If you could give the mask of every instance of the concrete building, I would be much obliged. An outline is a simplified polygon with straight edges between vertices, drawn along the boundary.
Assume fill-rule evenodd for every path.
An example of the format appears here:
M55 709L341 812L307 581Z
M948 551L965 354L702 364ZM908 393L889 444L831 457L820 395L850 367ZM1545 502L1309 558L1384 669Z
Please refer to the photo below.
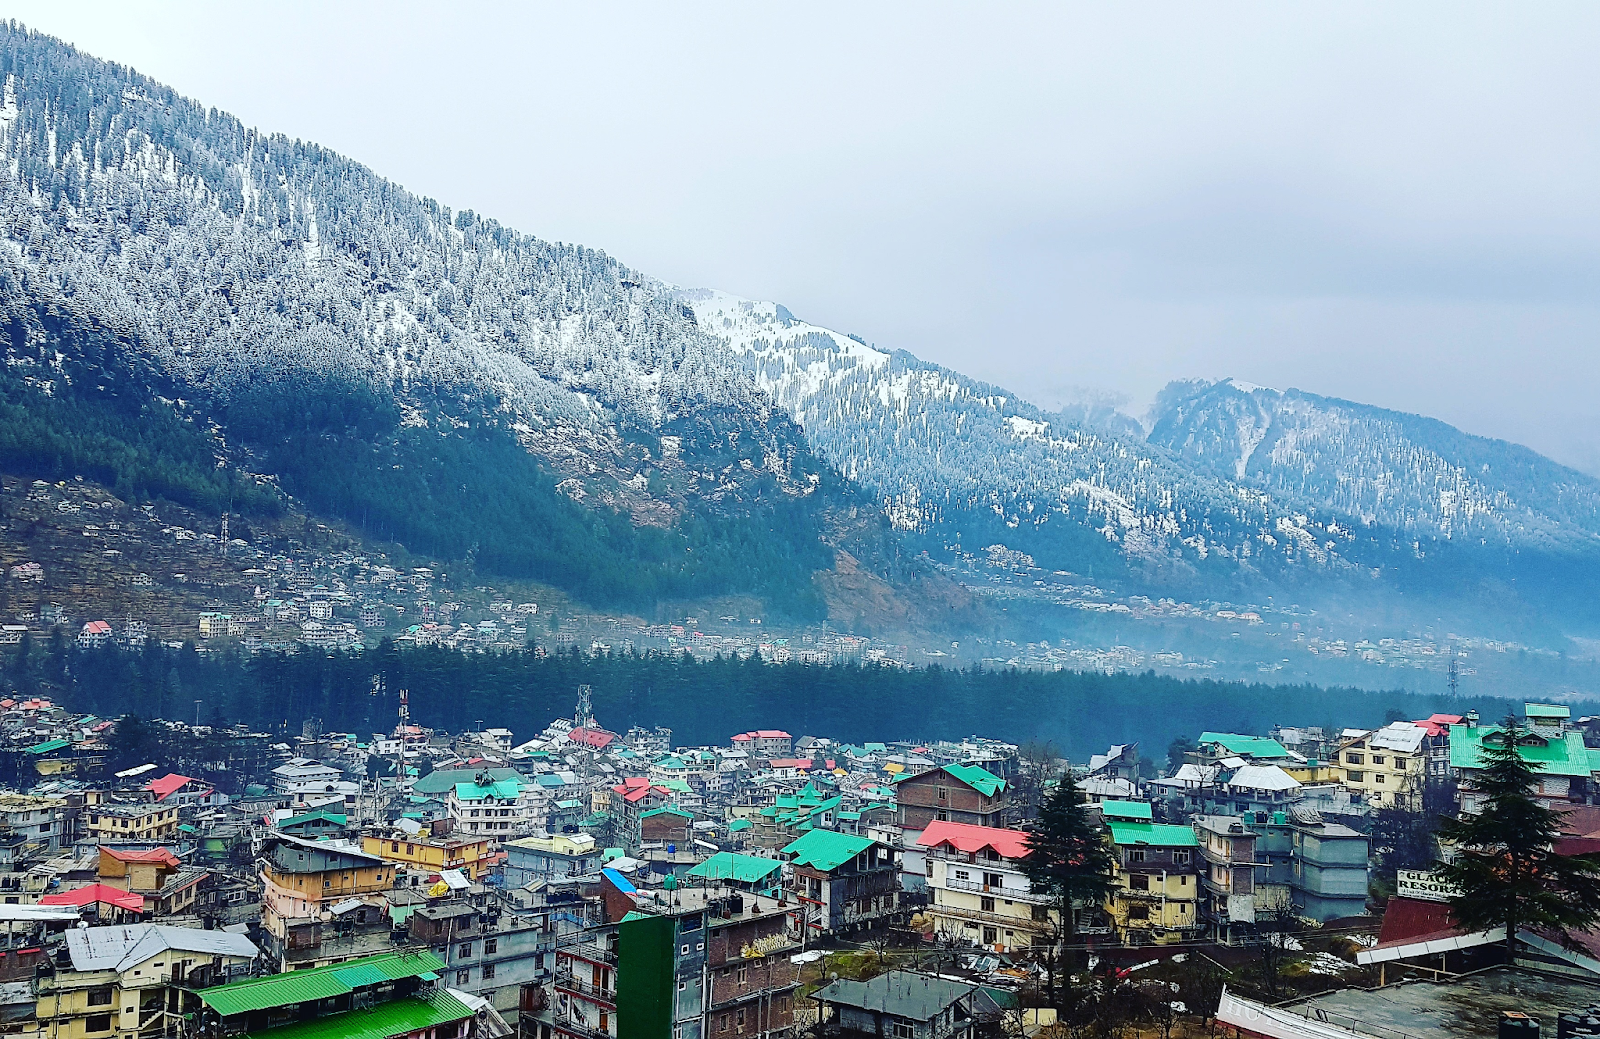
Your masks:
M506 842L503 847L505 853L504 880L507 888L520 888L537 881L597 874L601 864L601 849L592 835L580 833L535 835Z
M1165 943L1181 940L1204 926L1199 916L1196 871L1198 840L1193 827L1148 822L1149 805L1140 805L1144 813L1120 813L1115 809L1107 815L1106 824L1114 858L1113 889L1108 896L1104 907L1118 936L1127 943Z
M935 934L968 941L994 951L1019 953L1047 940L1054 916L1049 895L1034 893L1021 865L1028 852L1025 832L936 821L923 830L917 842L925 854L928 904L924 911L931 923Z
M790 865L789 889L807 910L803 914L803 924L810 932L851 933L875 925L896 912L899 888L895 849L871 838L815 828L782 849L781 855Z

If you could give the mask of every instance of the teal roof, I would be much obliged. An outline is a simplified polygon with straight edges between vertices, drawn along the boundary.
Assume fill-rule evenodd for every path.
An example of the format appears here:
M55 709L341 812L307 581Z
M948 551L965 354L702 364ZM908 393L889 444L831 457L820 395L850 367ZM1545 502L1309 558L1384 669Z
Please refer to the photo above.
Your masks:
M876 843L872 838L844 834L825 829L813 828L781 850L786 855L792 855L794 864L813 868L825 872L830 871L851 860L862 851Z
M1541 718L1568 719L1571 715L1570 707L1530 703L1525 703L1525 716L1529 718Z
M514 780L519 781L523 778L516 770L505 767L491 767L484 769L474 769L458 768L437 770L419 779L411 786L414 793L442 796L446 794L457 784L463 782L473 782L478 774L487 771L492 781Z
M688 871L689 876L711 880L716 879L729 879L745 883L759 883L780 870L782 865L781 860L724 852L720 852Z
M1600 767L1600 762L1584 744L1580 732L1567 732L1553 740L1524 730L1518 748L1520 758L1544 774L1572 777L1588 777ZM1504 730L1497 726L1475 727L1464 725L1450 726L1450 763L1452 768L1474 769L1483 767L1483 742Z
M980 766L952 764L944 766L944 771L977 790L985 796L992 796L1007 789L1007 783Z
M639 817L641 820L664 814L668 814L691 820L693 817L691 813L670 805L667 805L662 807L642 813Z
M472 782L459 782L454 785L455 795L458 801L469 800L482 800L490 798L505 799L517 799L521 789L520 783L510 780L494 781L486 787Z
M731 822L728 827L728 833L740 832L752 828L753 825L750 819L744 818L738 819Z
M1101 803L1102 815L1108 819L1118 819L1150 822L1153 818L1152 806L1147 803L1112 800L1108 800Z
M1199 844L1194 829L1188 826L1135 822L1108 821L1107 825L1111 832L1114 843L1120 845L1141 845L1167 847L1194 847Z
M54 739L27 748L25 752L36 755L41 755L65 748L71 745L67 739Z
M319 820L330 822L342 827L348 824L348 815L329 812L324 810L317 810L283 820L278 824L279 828L301 825Z
M1257 758L1281 758L1288 757L1288 752L1278 740L1254 736L1224 733L1203 732L1198 741L1198 745L1219 744L1231 754L1246 755Z

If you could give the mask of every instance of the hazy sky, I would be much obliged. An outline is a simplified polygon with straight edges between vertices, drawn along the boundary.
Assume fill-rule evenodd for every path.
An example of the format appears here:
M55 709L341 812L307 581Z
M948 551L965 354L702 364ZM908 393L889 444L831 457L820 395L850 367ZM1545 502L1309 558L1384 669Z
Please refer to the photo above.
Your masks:
M1514 439L1600 474L1600 8L1593 5L1017 4L505 4L86 4L14 1L8 15L150 75L261 128L322 142L414 190L543 237L593 245L665 280L782 302L799 316L990 379L1048 405L1084 386L1123 394L1137 411L1171 378L1232 376L1431 414L1477 433Z

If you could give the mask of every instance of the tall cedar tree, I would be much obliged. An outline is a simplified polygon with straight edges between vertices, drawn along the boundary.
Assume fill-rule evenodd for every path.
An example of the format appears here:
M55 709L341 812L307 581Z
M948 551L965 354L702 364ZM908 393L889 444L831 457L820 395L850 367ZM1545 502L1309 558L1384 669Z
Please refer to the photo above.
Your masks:
M1486 800L1477 814L1446 821L1440 828L1440 838L1460 846L1456 862L1439 867L1438 874L1461 891L1449 903L1458 922L1470 931L1505 926L1507 962L1514 961L1514 941L1518 927L1531 927L1553 935L1566 946L1574 943L1570 932L1591 929L1600 919L1600 855L1558 855L1553 849L1560 840L1559 813L1536 802L1531 793L1542 765L1525 759L1517 748L1522 742L1542 741L1507 717L1500 730L1484 738L1481 768L1470 782Z
M1081 794L1068 774L1063 776L1042 806L1039 817L1027 839L1029 853L1023 861L1023 868L1034 891L1050 893L1060 916L1062 941L1069 950L1075 945L1076 929L1073 907L1074 902L1102 902L1113 886L1112 878L1113 859L1102 834L1091 823Z

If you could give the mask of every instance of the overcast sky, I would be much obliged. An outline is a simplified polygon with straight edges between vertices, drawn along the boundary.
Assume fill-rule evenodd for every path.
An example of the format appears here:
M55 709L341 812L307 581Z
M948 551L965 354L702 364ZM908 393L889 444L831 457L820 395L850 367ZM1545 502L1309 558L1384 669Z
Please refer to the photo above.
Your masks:
M782 302L801 317L989 379L1049 406L1086 388L1119 394L1138 412L1170 378L1231 376L1435 415L1475 433L1517 440L1600 475L1600 60L1600 9L1592 5L978 4L555 4L82 4L11 2L9 16L139 70L262 128L321 142L418 192L543 237L595 246L665 280Z

